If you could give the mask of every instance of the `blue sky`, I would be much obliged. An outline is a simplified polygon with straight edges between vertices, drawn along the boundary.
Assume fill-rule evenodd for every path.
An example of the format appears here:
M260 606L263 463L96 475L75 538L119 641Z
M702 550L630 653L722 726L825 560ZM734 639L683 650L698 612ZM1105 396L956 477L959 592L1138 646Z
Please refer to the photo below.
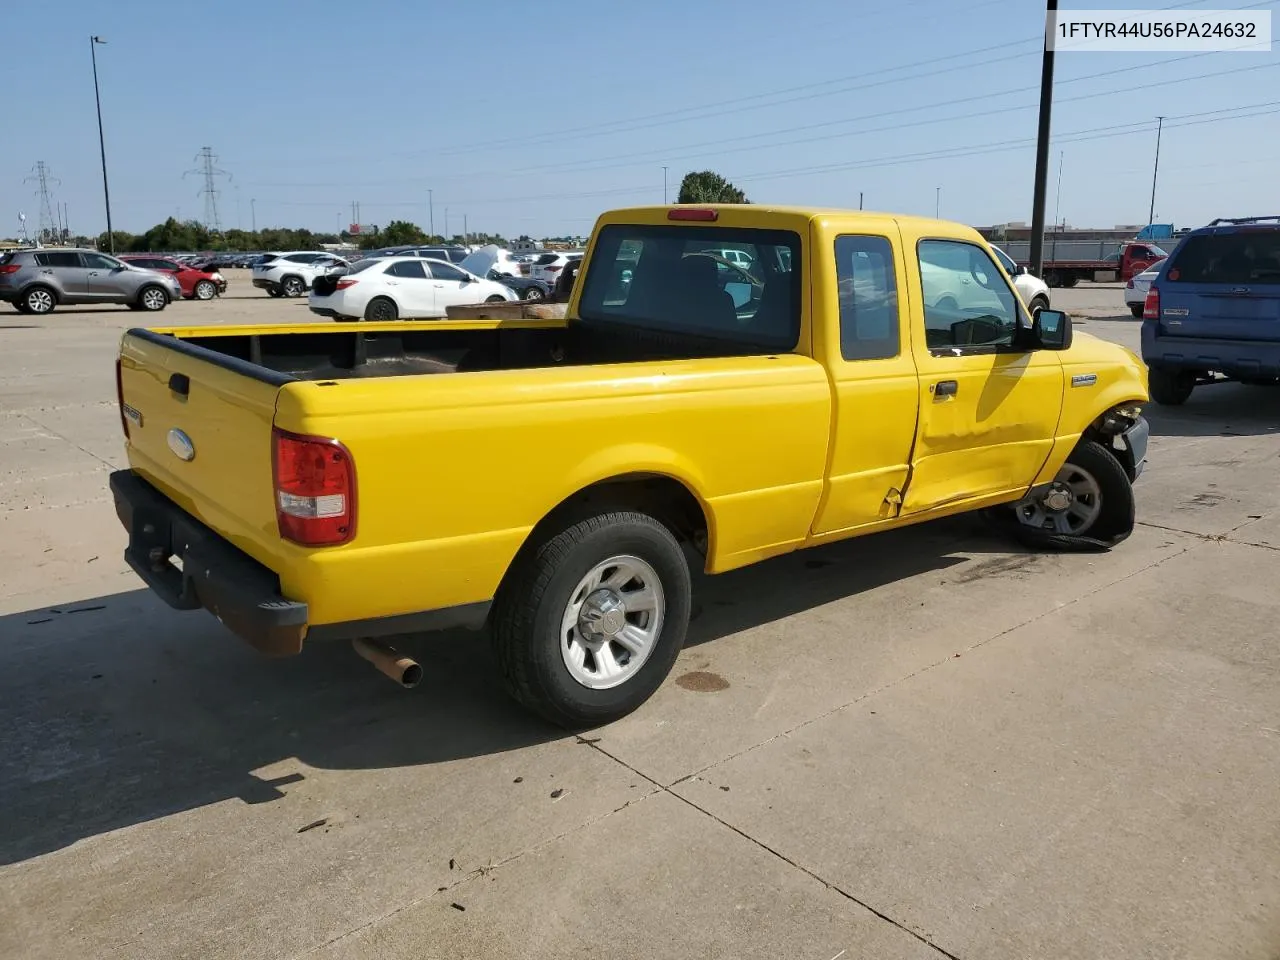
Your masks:
M97 32L109 41L98 49L114 226L139 232L167 216L203 217L195 155L208 144L232 179L220 181L223 227L255 224L330 230L349 221L353 199L367 224L403 218L428 226L431 189L436 232L463 228L536 236L586 232L603 208L662 200L665 163L672 197L684 171L711 167L739 184L753 201L857 207L861 191L867 208L932 215L940 186L942 216L977 225L1030 218L1043 5L1037 0L830 0L703 2L408 2L224 2L204 7L145 1L64 0L7 5L0 88L6 90L4 146L0 150L0 237L15 233L20 209L34 227L39 206L28 178L36 161L46 161L76 233L105 229L88 36ZM1054 217L1058 162L1062 156L1060 215L1076 227L1144 222L1149 205L1156 114L1165 120L1156 220L1195 225L1217 216L1280 212L1280 56L1269 54L1059 54L1048 218ZM1280 28L1277 2L1159 0L1146 7L1270 9ZM1124 8L1139 3L1063 2L1063 7Z

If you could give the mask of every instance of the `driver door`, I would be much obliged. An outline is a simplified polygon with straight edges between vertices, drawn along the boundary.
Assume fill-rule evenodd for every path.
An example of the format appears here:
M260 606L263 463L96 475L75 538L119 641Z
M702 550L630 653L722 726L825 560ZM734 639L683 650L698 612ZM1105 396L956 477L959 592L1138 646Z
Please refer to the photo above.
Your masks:
M128 297L130 292L123 282L127 277L127 271L123 270L119 261L102 254L85 252L80 255L87 270L86 275L88 298L93 301L117 300Z
M456 267L436 260L424 261L429 267L435 292L437 309L443 316L448 307L475 303L478 294L468 274Z
M963 240L925 238L916 243L919 290L914 293L923 313L924 338L914 337L912 346L920 383L920 410L903 515L926 513L965 501L988 499L1029 488L1052 450L1062 403L1063 371L1057 352L1013 347L1016 328L1031 324L1007 277L983 247Z

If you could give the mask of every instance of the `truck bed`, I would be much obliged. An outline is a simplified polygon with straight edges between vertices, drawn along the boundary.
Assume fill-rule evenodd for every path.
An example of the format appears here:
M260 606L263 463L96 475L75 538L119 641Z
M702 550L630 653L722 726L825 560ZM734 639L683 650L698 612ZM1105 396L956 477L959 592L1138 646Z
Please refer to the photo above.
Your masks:
M511 320L503 321L444 321L238 327L129 330L129 336L170 348L271 383L281 384L294 380L333 381L357 378L429 375L675 359L690 359L760 354L759 347L719 339L618 327L591 326L556 320Z

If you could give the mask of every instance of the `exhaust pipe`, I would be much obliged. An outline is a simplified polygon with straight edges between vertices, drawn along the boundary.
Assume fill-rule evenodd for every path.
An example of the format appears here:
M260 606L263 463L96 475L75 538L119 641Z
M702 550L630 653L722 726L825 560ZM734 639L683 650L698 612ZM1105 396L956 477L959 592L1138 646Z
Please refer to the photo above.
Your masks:
M423 674L421 666L415 660L403 655L387 644L372 640L354 639L351 644L358 655L369 662L382 673L406 689L412 689L421 682Z

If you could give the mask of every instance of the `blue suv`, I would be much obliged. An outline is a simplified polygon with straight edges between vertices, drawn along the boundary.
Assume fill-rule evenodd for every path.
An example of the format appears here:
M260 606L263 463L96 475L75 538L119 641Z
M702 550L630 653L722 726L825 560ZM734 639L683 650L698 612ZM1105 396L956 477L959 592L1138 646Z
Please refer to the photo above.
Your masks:
M1165 261L1148 294L1143 313L1142 356L1148 366L1150 397L1161 405L1182 405L1197 385L1226 378L1244 383L1273 384L1280 382L1280 216L1216 220L1187 234Z

